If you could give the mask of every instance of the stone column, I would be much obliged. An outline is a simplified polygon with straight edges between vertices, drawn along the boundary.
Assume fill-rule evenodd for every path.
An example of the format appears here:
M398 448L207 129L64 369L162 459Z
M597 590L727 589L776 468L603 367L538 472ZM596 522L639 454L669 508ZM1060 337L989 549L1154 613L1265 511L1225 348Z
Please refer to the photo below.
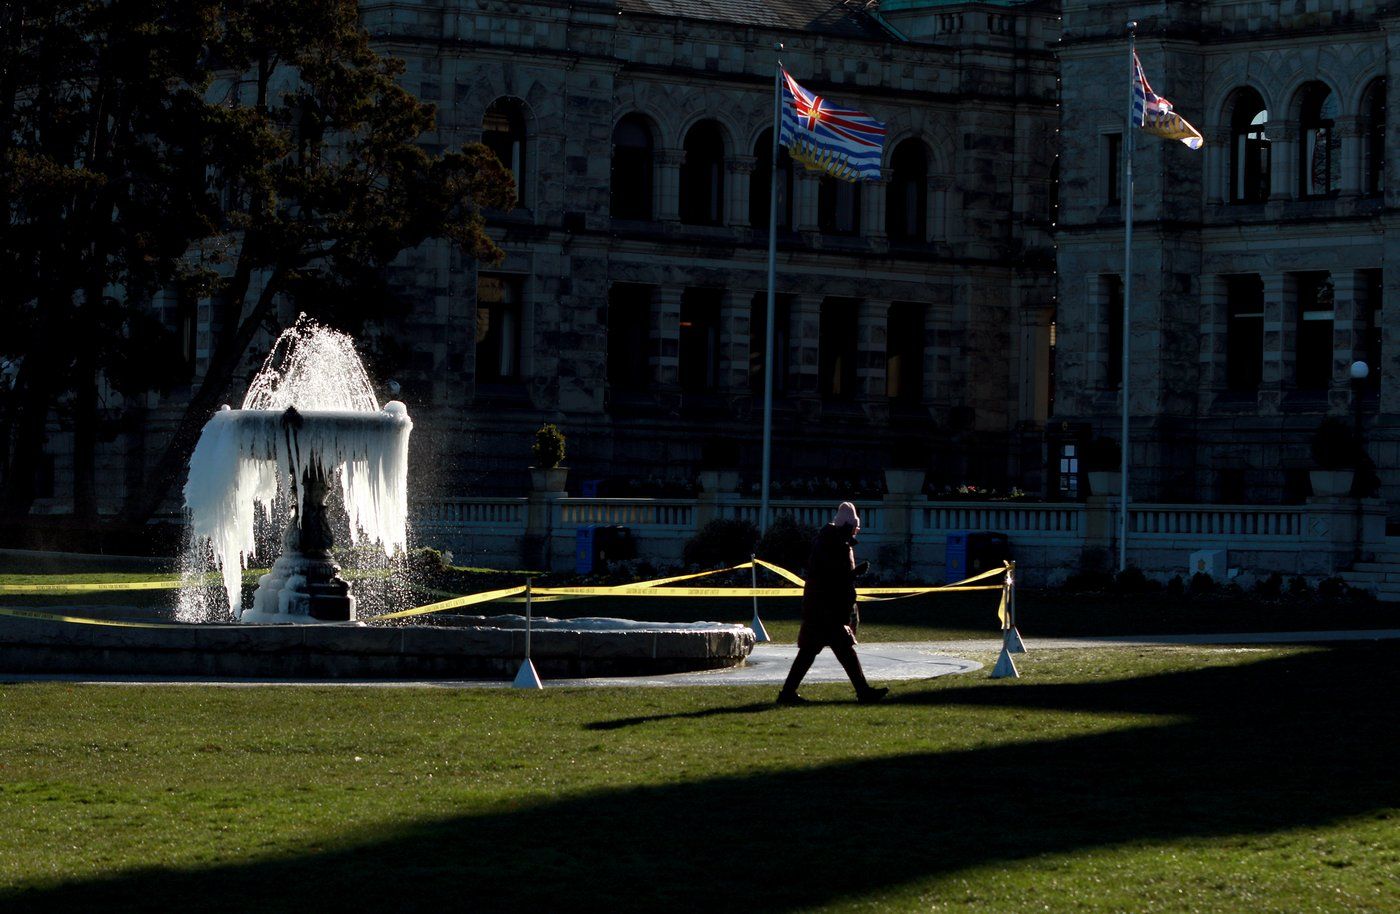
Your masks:
M1018 374L1019 407L1017 417L1020 421L1043 425L1048 418L1049 393L1050 326L1054 313L1053 305L1037 301L1022 304L1020 311L1020 326Z
M751 307L754 293L749 290L730 290L723 291L720 306L720 361L718 385L719 389L730 396L749 393L748 367L751 332Z
M948 176L930 176L927 182L926 234L925 242L942 242L947 240L949 236L947 225L948 215L948 203L953 180Z
M1215 396L1228 387L1227 361L1228 341L1228 286L1224 277L1211 275L1201 277L1201 341L1199 355L1198 412L1205 412L1213 402Z
M878 243L885 241L887 236L886 227L887 199L889 186L892 173L889 169L884 169L879 179L862 182L861 194L860 235Z
M679 222L680 168L684 161L685 154L683 149L662 149L657 152L657 160L659 181L656 202L656 214L659 222Z
M735 227L749 227L751 180L757 160L752 156L736 156L726 160L724 200L725 214L725 225Z
M1298 124L1294 123L1281 123L1276 126L1271 120L1267 127L1268 135L1271 139L1270 156L1271 161L1270 194L1270 201L1282 201L1297 198L1300 185L1297 167Z
M936 286L931 289L935 296L926 306L924 314L924 357L923 400L926 405L932 407L951 406L955 399L955 360L958 355L953 337L953 309L951 289L946 286Z
M1351 415L1353 383L1350 377L1350 366L1354 361L1365 358L1363 332L1368 318L1362 276L1353 270L1345 269L1331 273L1334 291L1334 306L1332 376L1329 386L1328 399L1330 411Z
M1296 284L1288 274L1275 273L1262 275L1264 288L1263 351L1262 378L1259 395L1259 408L1261 415L1277 415L1282 401L1283 391L1292 379L1295 359L1292 345L1294 333L1292 325L1296 318Z
M857 307L856 399L864 406L869 417L877 420L888 416L887 373L889 301L880 299L861 299Z
M818 210L818 193L819 179L817 175L794 163L794 213L793 217L796 231L800 233L819 233Z
M651 371L652 380L659 390L672 391L679 387L679 327L683 289L672 287L659 287L654 291L650 312L648 361Z
M818 383L822 295L801 294L793 297L790 310L788 391L793 398L818 400Z
M1341 157L1340 183L1339 188L1341 195L1358 195L1362 193L1363 176L1362 172L1363 150L1363 120L1358 117L1344 117L1336 119L1334 128L1340 137L1340 146L1338 153Z
M1203 131L1204 147L1203 153L1206 157L1204 176L1206 184L1206 199L1208 204L1220 204L1232 200L1234 192L1230 171L1232 135L1228 125L1211 131Z

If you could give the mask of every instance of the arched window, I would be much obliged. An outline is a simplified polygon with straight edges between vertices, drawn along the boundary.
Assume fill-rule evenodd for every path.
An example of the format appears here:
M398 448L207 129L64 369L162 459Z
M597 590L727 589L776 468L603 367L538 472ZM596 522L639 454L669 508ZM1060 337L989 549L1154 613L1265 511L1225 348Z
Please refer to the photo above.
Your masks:
M1378 195L1384 192L1386 113L1386 80L1382 78L1372 83L1363 102L1362 111L1364 122L1363 155L1363 191L1368 194Z
M754 148L755 167L750 182L750 223L754 228L764 229L768 227L772 165L773 130L769 128L761 134ZM792 224L793 198L793 164L786 147L780 146L778 154L778 190L777 211L778 229L783 230L790 229Z
M857 235L860 229L861 184L841 180L827 175L820 178L818 190L818 223L820 231L825 234L842 235Z
M718 124L713 121L702 121L690 129L684 141L685 158L680 172L680 218L683 223L695 225L720 225L723 217L723 173L724 153L723 138Z
M1257 203L1268 200L1270 187L1270 144L1266 130L1269 115L1259 94L1251 89L1244 89L1238 96L1232 117L1231 180L1230 200L1241 203Z
M515 206L522 206L525 198L526 130L526 120L522 103L517 98L502 97L493 102L486 111L483 121L483 144L493 151L502 165L511 172L515 182L516 195Z
M891 158L892 176L888 190L886 233L892 241L921 242L927 237L927 161L923 145L919 140L911 138L903 141L895 149Z
M1335 127L1337 112L1336 96L1322 83L1313 83L1303 88L1300 115L1299 152L1299 194L1304 197L1320 197L1335 193L1339 187L1341 158L1340 151L1340 138Z
M654 142L650 127L641 115L631 114L620 120L613 132L610 195L610 211L612 217L621 219L650 220L652 216Z

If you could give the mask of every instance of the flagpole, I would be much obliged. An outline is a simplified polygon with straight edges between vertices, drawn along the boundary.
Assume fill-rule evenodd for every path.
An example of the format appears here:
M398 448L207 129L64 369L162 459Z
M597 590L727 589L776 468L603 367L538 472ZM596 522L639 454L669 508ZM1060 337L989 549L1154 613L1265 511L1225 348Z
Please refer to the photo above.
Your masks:
M1125 570L1127 553L1129 487L1130 329L1132 277L1132 249L1134 196L1133 167L1134 141L1136 124L1134 114L1137 78L1135 46L1136 21L1130 21L1126 24L1129 46L1128 64L1129 70L1129 101L1123 142L1125 147L1125 240L1124 255L1123 308L1121 334L1121 355L1122 359L1121 382L1122 412L1121 418L1120 493L1118 562L1119 573Z
M775 66L774 88L774 120L771 156L766 318L764 369L764 389L761 490L759 521L760 534L766 533L769 517L769 499L771 460L773 379L775 316L776 242L779 167L778 160L780 146L782 91L781 83L783 68L779 57ZM780 54L784 48L783 43L777 43L774 50Z

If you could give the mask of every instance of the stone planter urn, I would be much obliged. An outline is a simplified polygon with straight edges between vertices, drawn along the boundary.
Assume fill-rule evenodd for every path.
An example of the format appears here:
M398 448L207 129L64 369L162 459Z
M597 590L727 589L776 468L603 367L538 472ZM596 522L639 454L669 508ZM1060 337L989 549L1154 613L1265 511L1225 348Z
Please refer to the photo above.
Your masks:
M892 469L886 468L884 472L887 494L894 496L916 496L922 494L927 472L922 469Z
M707 494L718 494L737 493L740 483L740 473L736 470L702 470L698 473L700 488Z
M543 468L530 467L533 490L537 492L556 493L564 493L568 471L567 467Z
M1321 497L1344 497L1349 495L1352 487L1355 471L1351 469L1309 470L1309 476L1313 495Z
M1121 494L1121 483L1122 479L1120 471L1089 471L1087 475L1090 489L1090 494L1098 496L1116 496Z

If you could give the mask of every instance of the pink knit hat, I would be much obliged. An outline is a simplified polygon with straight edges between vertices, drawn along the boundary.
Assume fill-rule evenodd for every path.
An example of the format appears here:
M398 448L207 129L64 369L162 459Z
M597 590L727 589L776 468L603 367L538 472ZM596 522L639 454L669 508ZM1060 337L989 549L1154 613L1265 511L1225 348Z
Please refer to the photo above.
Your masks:
M842 502L839 506L833 521L836 526L849 524L853 526L857 532L860 528L860 521L854 505L849 502Z

